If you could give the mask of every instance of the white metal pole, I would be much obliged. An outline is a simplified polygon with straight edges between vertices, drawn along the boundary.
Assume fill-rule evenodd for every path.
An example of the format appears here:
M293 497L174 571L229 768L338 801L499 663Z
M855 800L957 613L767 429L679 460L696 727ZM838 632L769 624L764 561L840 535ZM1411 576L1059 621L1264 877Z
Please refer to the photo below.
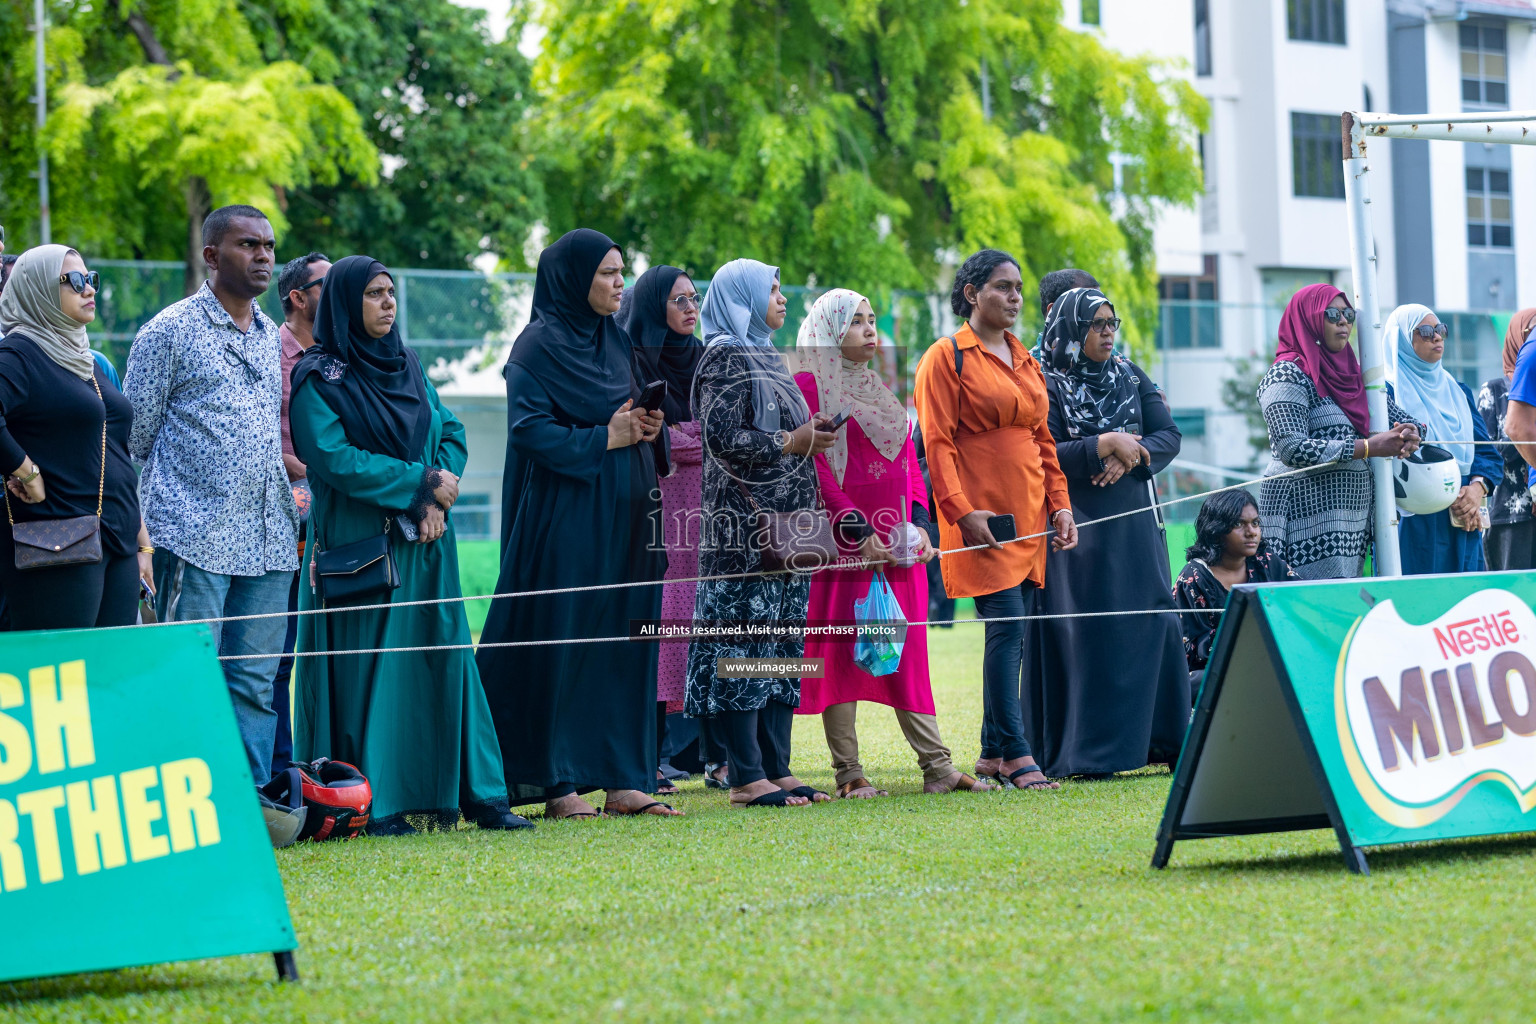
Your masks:
M35 0L34 9L36 48L35 70L37 142L39 154L38 174L40 229L40 244L51 244L51 220L48 159L43 140L47 117L46 92L45 0Z
M1351 249L1351 260L1360 358L1368 405L1370 430L1375 433L1389 428L1380 317L1377 293L1377 261L1370 218L1369 164L1363 135L1353 113L1345 113L1342 118L1346 202ZM1401 576L1395 497L1391 477L1392 459L1367 459L1374 480L1374 559L1376 576Z

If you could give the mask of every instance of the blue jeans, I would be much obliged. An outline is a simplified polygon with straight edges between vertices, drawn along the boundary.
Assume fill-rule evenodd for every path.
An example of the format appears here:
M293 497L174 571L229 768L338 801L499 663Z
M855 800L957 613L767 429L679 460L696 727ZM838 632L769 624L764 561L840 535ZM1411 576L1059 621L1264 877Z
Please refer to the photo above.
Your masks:
M1031 644L1033 621L986 622L983 667L983 719L981 733L981 758L1010 760L1031 755L1032 751L1025 735L1021 694L1023 676L1027 676L1033 652ZM1003 618L1036 614L1038 588L1027 580L1017 586L991 594L975 596L976 618Z
M269 654L265 657L221 662L241 736L256 786L268 782L278 719L272 708L274 676L283 651L289 591L295 574L291 571L271 571L259 576L235 576L208 572L166 551L157 572L157 614L161 621L184 621L267 613L278 613L269 618L209 624L218 655Z

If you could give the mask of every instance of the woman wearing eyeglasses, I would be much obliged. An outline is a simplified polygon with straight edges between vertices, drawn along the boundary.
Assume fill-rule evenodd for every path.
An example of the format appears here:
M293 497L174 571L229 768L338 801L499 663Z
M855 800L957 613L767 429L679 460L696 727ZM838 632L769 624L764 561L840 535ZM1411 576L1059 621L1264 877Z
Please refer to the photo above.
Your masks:
M1076 549L1050 552L1041 612L1048 614L1172 608L1167 547L1158 517L1150 509L1154 496L1152 480L1179 452L1182 438L1160 389L1142 369L1114 351L1120 320L1106 296L1096 288L1075 288L1054 302L1041 340L1050 405L1048 422L1077 521L1084 523ZM1035 623L1039 654L1025 680L1025 722L1031 744L1049 777L1101 777L1175 759L1190 714L1189 676L1176 616L1137 615L1114 621L1113 642L1106 642L1105 620L1089 618L1047 619Z
M1408 456L1420 445L1420 426L1389 396L1390 430L1370 435L1364 386L1359 362L1348 342L1356 316L1345 295L1332 284L1320 283L1301 288L1289 301L1280 324L1276 360L1259 383L1257 397L1268 428L1272 459L1264 474L1269 477L1304 467L1331 466L1325 470L1265 480L1259 493L1263 532L1268 545L1303 579L1358 578L1372 533L1373 482L1365 459Z
M1490 437L1469 389L1446 370L1442 363L1448 329L1427 306L1407 303L1394 310L1384 325L1383 345L1395 352L1397 367L1395 397L1409 415L1425 425L1424 440L1447 448L1457 460L1462 486L1451 507L1434 514L1404 515L1399 526L1401 559L1403 574L1417 574L1482 571L1485 567L1480 506L1504 476L1501 458L1494 446L1450 443L1469 439L1486 442Z
M702 494L702 444L692 405L693 380L704 347L694 334L699 317L700 295L688 274L679 268L666 265L648 268L624 294L615 320L629 336L633 350L635 382L642 389L657 380L668 385L662 404L670 456L670 472L658 480L662 504L662 538L669 560L665 579L690 579L698 575L698 552ZM689 645L682 643L658 644L657 696L659 717L682 712ZM663 588L661 617L665 620L692 620L697 583L669 582ZM700 719L700 756L706 765L706 784L722 784L726 780L723 749L710 732L707 719ZM668 781L658 778L657 792L668 793L677 791ZM664 726L657 735L665 737Z
M133 416L131 405L93 357L87 341L87 325L94 321L99 276L87 270L79 252L61 245L44 245L24 252L13 267L0 307L0 470L5 471L6 524L0 528L0 571L12 629L23 630L128 625L135 623L140 582L152 579L150 542L140 518L136 476L126 448ZM55 542L80 551L77 562L22 569L17 562L56 561L56 553L29 543L16 544L12 526L54 520ZM89 535L99 521L99 554L91 558Z

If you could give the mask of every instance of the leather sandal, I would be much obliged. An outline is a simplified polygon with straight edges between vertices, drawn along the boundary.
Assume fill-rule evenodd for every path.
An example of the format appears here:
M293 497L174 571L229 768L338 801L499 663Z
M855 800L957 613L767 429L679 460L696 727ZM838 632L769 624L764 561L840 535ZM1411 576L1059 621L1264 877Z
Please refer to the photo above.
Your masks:
M881 797L889 795L887 791L877 789L867 778L859 777L838 785L836 791L837 797L841 799L855 799L851 795L855 790L866 788L874 790L874 797Z
M979 779L963 772L958 772L960 777L955 786L945 790L928 790L925 785L925 792L938 795L954 792L990 793L1001 791L1001 787L992 784L986 780Z

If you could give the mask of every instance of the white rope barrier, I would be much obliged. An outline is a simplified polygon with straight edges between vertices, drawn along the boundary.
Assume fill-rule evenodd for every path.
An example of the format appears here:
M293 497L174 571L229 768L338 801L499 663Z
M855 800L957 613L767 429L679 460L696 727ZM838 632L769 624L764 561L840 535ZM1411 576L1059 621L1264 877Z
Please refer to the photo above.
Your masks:
M560 596L634 587L661 586L669 584L713 582L780 575L808 575L825 571L865 569L882 563L865 560L846 560L807 570L763 570L706 576L596 584L528 591L516 591L483 595L455 596L361 605L315 608L146 624L147 627L175 625L193 625L350 612L405 608L440 604L520 598ZM1078 529L1148 512L1273 480L1330 469L1338 463L1324 463L1257 478L1194 494L1178 497L1077 524ZM1051 536L1056 530L1050 529L997 542L1004 545ZM989 548L986 544L936 551L940 557ZM146 628L138 626L113 626L105 629L123 629Z

